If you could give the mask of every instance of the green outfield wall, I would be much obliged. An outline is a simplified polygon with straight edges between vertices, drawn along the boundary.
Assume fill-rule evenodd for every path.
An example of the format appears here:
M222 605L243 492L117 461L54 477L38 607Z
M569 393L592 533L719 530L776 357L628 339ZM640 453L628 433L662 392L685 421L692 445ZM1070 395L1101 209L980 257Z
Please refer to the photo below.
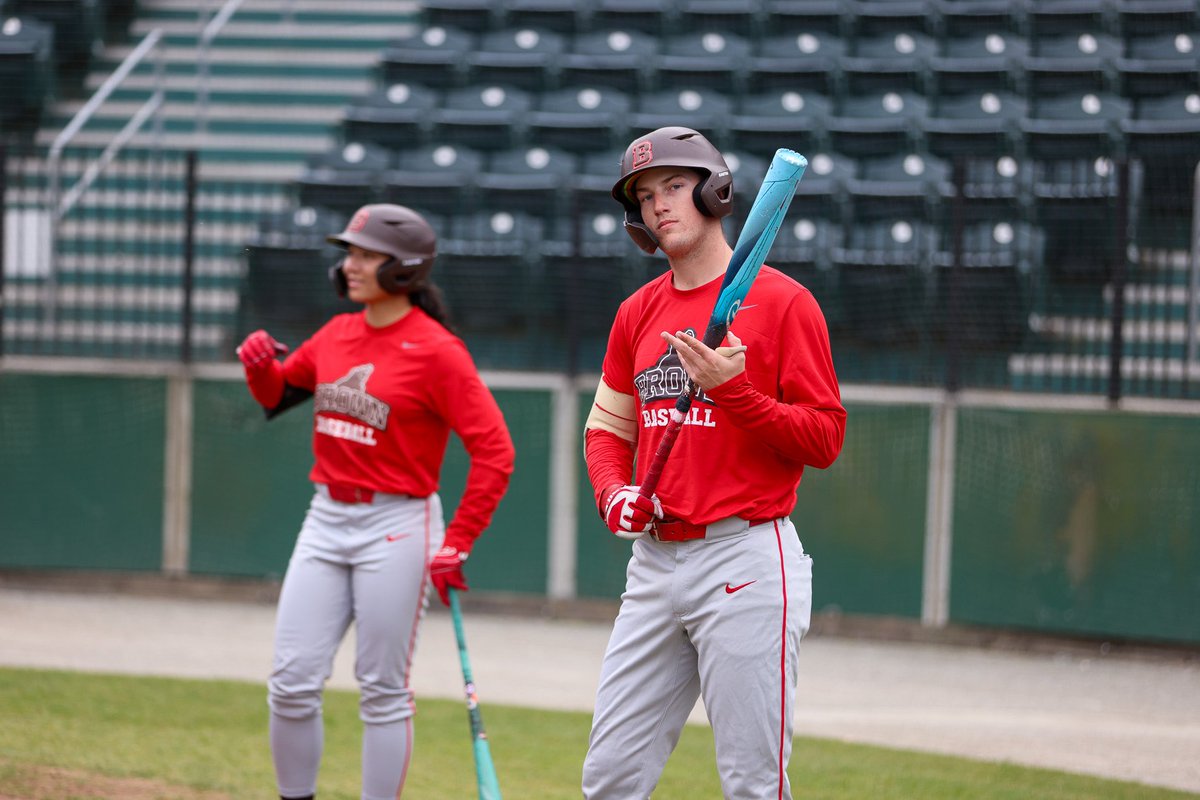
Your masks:
M1149 641L1200 642L1200 404L1176 404L1156 409L1120 410L1002 395L974 398L926 393L905 397L866 387L847 387L848 429L843 454L829 470L807 470L792 518L815 565L814 610L918 619L932 625L955 623ZM311 495L310 414L302 407L267 423L232 368L137 370L95 363L63 369L17 368L0 363L0 570L161 572L257 579L280 579ZM608 533L598 518L582 459L582 422L589 407L594 380L538 379L515 373L487 376L517 444L517 465L510 488L467 568L473 590L559 599L619 597L630 545ZM459 501L469 462L458 440L451 438L440 491L449 516ZM181 452L185 469L170 468Z

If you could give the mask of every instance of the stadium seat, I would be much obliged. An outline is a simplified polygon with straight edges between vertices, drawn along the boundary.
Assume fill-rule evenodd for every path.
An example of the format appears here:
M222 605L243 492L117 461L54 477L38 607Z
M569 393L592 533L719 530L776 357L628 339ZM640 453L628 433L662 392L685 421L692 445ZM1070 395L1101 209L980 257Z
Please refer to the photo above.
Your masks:
M1002 92L986 92L937 97L934 108L924 123L925 140L929 150L940 157L947 158L963 155L990 156L1019 153L1021 149L1020 121L1027 116L1027 104L1023 96Z
M1048 160L1040 159L1032 162L1032 221L1046 232L1046 262L1049 276L1057 282L1082 283L1093 287L1101 285L1109 276L1109 259L1116 242L1116 207L1120 193L1118 165L1108 158L1085 158L1073 157ZM1136 206L1136 200L1130 199L1131 206Z
M426 144L432 125L432 112L439 105L440 97L437 92L418 84L397 83L379 88L371 94L346 108L343 114L343 124L346 140L369 142L395 150Z
M560 210L570 206L570 191L574 175L578 170L576 156L565 151L540 147L530 147L492 153L487 160L486 171L476 177L483 209L519 211L547 220Z
M923 31L929 34L935 34L937 23L936 4L931 0L855 0L848 5L851 12L852 33L857 38L869 38L900 31Z
M1161 96L1148 96L1134 100L1132 117L1119 122L1128 146L1129 153L1151 161L1175 161L1179 170L1200 161L1200 93L1193 91Z
M1036 158L1081 158L1111 156L1119 152L1121 135L1119 123L1130 116L1130 103L1123 98L1106 93L1084 93L1045 97L1034 97L1030 105L1030 116L1019 123L1025 138L1027 151Z
M685 32L722 31L750 40L757 38L761 33L761 25L762 3L757 0L679 0L677 9L678 31Z
M972 221L1002 219L1028 219L1031 215L1033 169L1030 161L1011 155L1002 155L996 158L964 158L963 163L963 176L961 190L965 220Z
M832 254L834 249L842 246L843 227L825 218L800 216L790 211L780 228L765 263L779 269L800 282L817 296L828 319L831 310L825 299L833 295L836 287L830 285L834 277L832 270Z
M1028 33L1033 39L1078 34L1086 31L1119 34L1119 20L1113 0L1037 0L1028 3L1024 11Z
M1010 0L936 0L934 3L943 38L952 38L984 36L991 33L998 33L1005 36L1018 34L1025 26L1025 3L1015 3Z
M827 121L832 115L833 104L829 98L815 93L804 93L794 90L781 90L744 96L738 104L737 112L729 122L732 143L739 148L769 157L780 147L787 147L802 153L828 149L828 138L825 131Z
M540 92L555 88L560 67L559 60L566 47L566 40L563 34L551 31L526 28L506 28L482 34L475 50L467 55L468 81L515 87L531 92Z
M326 242L325 235L343 229L347 216L326 209L303 206L261 218L246 244L246 271L241 299L238 310L240 334L259 328L267 328L282 341L295 344L308 337L333 314L354 309L354 304L338 298L328 276L328 269L344 255L342 250Z
M1061 94L1069 92L1093 92L1114 91L1117 87L1116 61L1121 55L1122 45L1118 38L1102 33L1086 31L1051 37L1044 37L1033 40L1029 56L1025 59L1024 71L1027 90L1033 95Z
M29 17L14 17L0 20L0 120L6 130L31 129L35 128L54 84L53 28Z
M851 35L852 10L851 4L845 0L765 0L762 9L762 26L763 36L775 35L792 36L807 32L820 32L838 37Z
M1192 31L1167 33L1127 39L1125 56L1116 60L1116 68L1119 73L1123 94L1128 97L1169 94L1177 92L1194 92L1200 89L1200 33Z
M933 291L933 257L938 245L937 228L920 220L904 218L886 218L854 224L845 230L843 246L833 246L831 255L837 274L838 290L847 336L872 346L893 347L915 344L927 330Z
M380 56L380 73L384 84L404 83L417 84L438 89L448 89L460 87L466 83L466 57L475 49L477 34L457 29L434 25L429 27L416 29L411 35L393 40Z
M1142 0L1115 0L1115 10L1117 21L1117 28L1127 41L1137 38L1149 37L1169 32L1195 32L1200 29L1200 7L1192 0L1157 0L1153 3Z
M592 211L564 218L569 224L562 225L542 243L541 283L545 300L536 305L547 313L544 327L557 337L574 337L590 363L598 363L618 305L644 282L644 276L639 269L640 259L633 258L634 246L623 228L621 215L614 201L609 211Z
M675 35L665 39L662 51L656 61L654 76L656 87L697 86L732 95L744 91L751 49L748 40L734 34L708 30Z
M751 57L747 69L747 83L751 92L762 92L776 90L813 91L830 96L841 95L843 84L840 68L840 59L848 50L847 40L835 34L815 29L796 33L778 34L773 32L766 34L760 41L756 54Z
M524 140L524 125L532 108L532 94L519 88L496 85L477 85L447 92L442 105L434 114L436 140L481 150L497 150L519 146Z
M58 78L73 82L82 78L91 64L93 55L101 36L103 3L99 0L10 0L9 14L18 17L31 17L53 28L54 32L53 50Z
M621 207L611 194L613 186L621 175L621 165L627 143L609 150L597 151L584 154L580 163L579 172L574 180L573 195L574 207L586 212L622 214Z
M954 196L950 167L947 163L933 156L910 153L859 159L856 176L847 180L846 185L853 208L856 222L891 215L899 215L924 220L937 221L943 201Z
M504 211L481 211L451 216L448 232L439 238L435 279L445 294L456 324L465 332L495 331L512 333L523 329L529 312L525 302L529 287L530 264L538 257L538 243L544 238L543 221L523 214Z
M388 201L447 215L474 209L477 199L476 175L483 171L485 162L482 154L472 149L442 144L402 150L397 153L395 168L385 172L383 176L384 195Z
M847 183L858 175L858 162L842 154L830 152L815 152L807 154L809 165L792 201L789 213L797 216L830 220L839 225L849 224Z
M604 150L623 145L628 138L626 119L633 105L629 97L620 91L606 87L589 87L585 88L567 88L541 94L538 99L536 109L528 115L528 131L530 142L547 147L554 147L581 154L597 150Z
M609 87L625 92L634 93L651 88L650 76L659 47L657 38L638 30L614 30L594 31L575 37L572 47L561 57L561 77L562 86L598 86Z
M657 37L667 36L675 30L676 4L673 0L592 0L588 5L590 9L590 27L595 30L636 30Z
M422 0L420 7L422 19L425 27L440 27L455 28L480 34L504 24L504 0Z
M580 31L579 17L586 15L586 4L582 4L575 0L503 0L503 15L504 23L507 27L540 29L554 32L564 36L573 36Z
M829 119L828 128L833 149L854 156L870 156L913 151L920 148L923 123L928 114L928 102L924 96L915 93L886 91L881 93L849 95L843 99L835 115Z
M718 148L727 145L727 125L733 113L733 102L727 95L701 88L684 88L677 90L667 90L643 94L635 103L635 108L630 118L632 132L635 136L664 126L683 126L692 128L702 133Z
M934 256L938 271L936 281L936 326L943 341L952 340L966 352L1010 352L1020 347L1029 332L1029 315L1033 307L1033 297L1039 280L1045 244L1042 232L1028 223L1014 220L995 220L969 224L962 229L961 268L956 269L956 245L953 228L945 228L941 251Z
M391 151L370 143L352 142L310 158L303 173L297 180L300 203L305 206L323 207L348 216L360 206L380 200L383 174L391 165Z
M863 94L886 91L926 93L928 84L929 61L937 52L936 39L918 30L905 29L868 37L859 37L853 42L850 53L840 59L841 72L845 82L845 91L855 94Z
M727 236L731 241L735 240L743 225L747 214L757 194L770 162L770 157L761 154L738 149L724 149L722 154L730 170L733 180L733 210L731 215L724 220Z
M942 38L940 52L929 60L931 82L937 95L985 92L1023 92L1023 67L1029 52L1028 41L1021 36L1003 31L988 31L981 33Z

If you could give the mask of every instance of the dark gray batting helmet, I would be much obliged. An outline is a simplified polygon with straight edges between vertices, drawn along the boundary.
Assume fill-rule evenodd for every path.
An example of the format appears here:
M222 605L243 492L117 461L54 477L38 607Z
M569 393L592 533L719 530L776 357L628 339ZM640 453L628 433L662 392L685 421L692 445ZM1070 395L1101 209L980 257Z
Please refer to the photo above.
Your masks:
M377 279L381 289L390 294L403 294L421 287L426 282L436 256L436 236L431 226L416 212L406 207L392 204L373 204L364 206L357 211L340 234L326 236L328 242L346 248L352 245L390 256L377 270ZM347 286L341 261L330 270L330 277L341 296L346 296Z
M722 218L732 213L732 174L721 152L698 132L690 128L673 126L657 129L633 141L626 150L621 163L622 176L612 188L612 195L625 209L625 229L636 244L647 253L653 253L658 247L657 239L644 221L634 191L634 185L638 176L647 170L660 167L685 167L700 173L701 179L694 191L693 199L698 209L707 216Z

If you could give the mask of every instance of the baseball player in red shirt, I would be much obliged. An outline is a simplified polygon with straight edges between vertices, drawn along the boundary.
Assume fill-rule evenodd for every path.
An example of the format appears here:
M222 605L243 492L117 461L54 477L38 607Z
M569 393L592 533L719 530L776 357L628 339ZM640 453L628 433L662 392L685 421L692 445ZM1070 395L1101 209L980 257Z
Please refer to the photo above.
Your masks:
M596 399L586 424L585 458L601 516L614 534L633 541L626 588L603 661L582 785L588 800L649 798L698 696L702 696L714 734L717 764L725 799L791 798L786 770L791 749L798 648L811 620L811 563L789 518L805 466L828 468L843 444L845 420L824 317L810 291L778 271L764 265L741 308L724 346L713 351L700 341L732 253L720 221L732 211L732 176L720 152L695 130L668 126L636 139L626 150L612 196L625 208L625 228L642 250L666 254L670 270L642 287L620 306L611 330ZM687 374L700 389L652 499L640 496L637 483L650 462Z
M279 597L272 672L269 681L270 739L280 797L289 799L314 797L323 742L322 691L339 645L352 620L356 627L356 676L361 688L363 800L393 800L401 794L412 751L413 694L409 686L410 667L430 583L447 604L449 587L468 589L461 566L506 490L515 452L501 412L461 340L450 331L440 293L429 277L436 253L436 234L420 215L402 206L384 204L361 207L342 233L327 238L348 252L330 274L340 294L366 306L362 312L335 316L282 362L276 359L288 349L261 330L251 333L238 349L251 394L272 416L310 397L314 399L313 466L309 477L317 487L291 557ZM445 525L437 488L449 432L461 438L471 462L464 494L449 525Z

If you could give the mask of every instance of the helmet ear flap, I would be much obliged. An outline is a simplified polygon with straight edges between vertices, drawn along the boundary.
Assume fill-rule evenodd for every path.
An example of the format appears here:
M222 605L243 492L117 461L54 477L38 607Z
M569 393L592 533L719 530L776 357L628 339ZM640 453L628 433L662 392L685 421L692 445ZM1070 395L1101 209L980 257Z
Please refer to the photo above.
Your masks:
M626 212L624 222L625 229L629 236L640 249L649 254L653 254L658 248L658 241L650 229L639 216L635 216L632 212Z

